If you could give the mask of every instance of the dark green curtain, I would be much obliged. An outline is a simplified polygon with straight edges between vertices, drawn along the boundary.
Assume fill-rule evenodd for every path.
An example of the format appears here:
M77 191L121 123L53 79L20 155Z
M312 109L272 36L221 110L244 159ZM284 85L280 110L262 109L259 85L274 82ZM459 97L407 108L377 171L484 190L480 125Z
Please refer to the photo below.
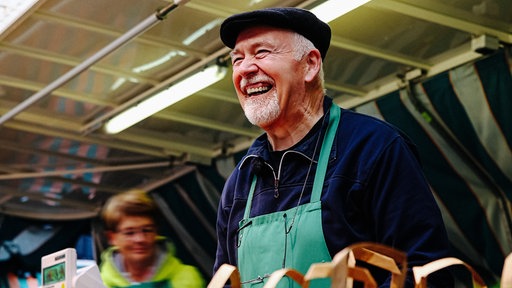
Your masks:
M512 91L512 81L509 49L504 49L475 63L465 65L418 83L413 82L405 89L390 94L355 110L382 118L398 127L408 134L418 146L425 173L431 185L444 217L453 246L453 255L476 268L489 285L497 284L501 275L505 256L512 252L511 214L512 186Z

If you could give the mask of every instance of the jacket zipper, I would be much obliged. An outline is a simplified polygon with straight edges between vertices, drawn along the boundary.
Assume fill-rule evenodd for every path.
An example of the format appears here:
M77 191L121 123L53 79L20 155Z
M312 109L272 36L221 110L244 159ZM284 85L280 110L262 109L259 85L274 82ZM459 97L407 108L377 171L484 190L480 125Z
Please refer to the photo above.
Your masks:
M265 161L264 162L271 170L274 177L274 198L276 198L276 200L279 196L279 173L277 176L274 169L270 164Z
M291 150L284 152L284 153L281 158L279 164L277 177L271 165L267 164L271 168L274 175L274 198L276 198L276 200L279 196L279 190L278 188L281 171L282 171L283 161L286 155L292 153L298 154L303 156L304 157L305 157L311 161L314 161L306 155L300 152L294 151L295 150Z
M276 199L280 196L279 189L279 182L281 170L283 163L284 156L289 153L296 153L301 155L305 157L311 161L314 161L306 155L302 153L296 151L290 150L291 151L286 151L281 158L278 169L278 172L276 176L276 172L274 169L270 164L263 160L264 164L269 167L272 172L274 179L274 198L277 198ZM249 155L242 161L244 161L249 158L254 157L260 157L257 155Z

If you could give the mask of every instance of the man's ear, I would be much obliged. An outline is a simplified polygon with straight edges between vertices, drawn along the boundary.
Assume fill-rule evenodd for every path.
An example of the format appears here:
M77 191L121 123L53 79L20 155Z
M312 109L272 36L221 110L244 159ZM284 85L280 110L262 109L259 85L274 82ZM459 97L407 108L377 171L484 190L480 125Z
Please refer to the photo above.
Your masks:
M319 50L315 49L312 49L306 56L307 61L306 65L307 65L305 77L305 82L310 82L314 80L316 76L320 73L322 59Z

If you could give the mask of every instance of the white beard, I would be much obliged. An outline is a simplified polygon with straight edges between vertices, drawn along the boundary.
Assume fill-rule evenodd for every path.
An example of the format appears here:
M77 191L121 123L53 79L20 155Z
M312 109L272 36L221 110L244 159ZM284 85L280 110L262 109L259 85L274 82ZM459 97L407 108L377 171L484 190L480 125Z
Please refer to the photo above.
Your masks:
M272 122L279 116L280 110L278 98L275 90L271 95L265 96L260 96L250 97L245 101L243 109L246 116L249 121L254 125L261 127L268 123Z

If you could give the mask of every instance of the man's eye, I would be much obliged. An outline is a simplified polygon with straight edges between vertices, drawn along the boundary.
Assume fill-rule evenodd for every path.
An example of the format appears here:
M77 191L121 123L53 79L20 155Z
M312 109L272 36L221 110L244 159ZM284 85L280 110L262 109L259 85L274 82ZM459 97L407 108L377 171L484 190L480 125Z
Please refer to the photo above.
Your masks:
M240 57L235 57L237 58L232 58L232 64L236 64L238 62L242 60L242 58Z
M261 58L269 54L271 51L265 49L261 49L257 51L256 56L257 58Z

